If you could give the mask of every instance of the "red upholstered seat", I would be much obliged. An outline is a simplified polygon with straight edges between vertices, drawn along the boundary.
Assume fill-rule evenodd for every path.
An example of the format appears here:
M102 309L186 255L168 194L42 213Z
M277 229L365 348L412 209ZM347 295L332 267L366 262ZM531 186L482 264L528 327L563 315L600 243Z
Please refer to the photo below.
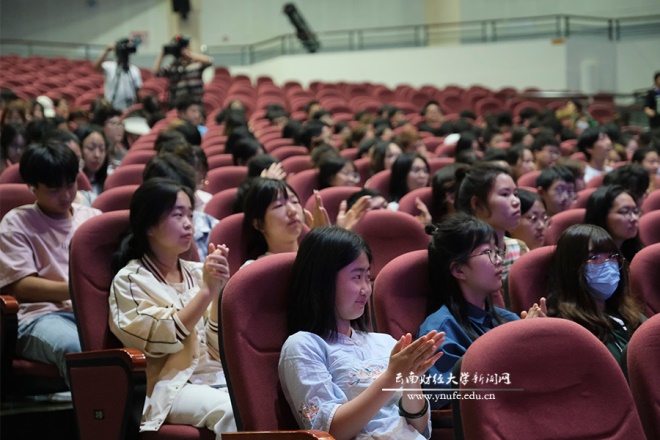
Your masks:
M96 208L104 212L116 211L121 210L126 210L130 208L130 204L133 194L140 185L125 185L109 189L100 194L93 202L92 207Z
M3 171L0 175L0 184L11 183L24 183L19 170L19 164L13 164ZM83 172L79 172L77 178L78 190L84 190L88 191L92 189L91 185L88 179Z
M536 181L541 172L540 170L534 170L521 175L517 180L517 185L537 188Z
M219 168L213 169L208 172L207 177L208 183L205 190L212 194L215 194L223 190L231 188L237 188L244 181L247 176L247 167L243 166L224 166Z
M555 246L544 246L528 252L515 261L511 268L508 278L508 288L510 304L509 310L519 315L522 311L526 311L530 309L534 303L538 303L541 297L546 296L545 289L547 282L552 256L555 250Z
M382 268L393 259L405 253L417 250L427 249L431 238L425 233L424 229L417 219L405 213L386 210L368 211L363 218L353 229L357 233L363 236L371 248L373 256L373 262L371 268L371 276L376 277Z
M639 327L633 335L628 345L627 356L627 363L631 389L647 439L655 439L660 438L660 389L660 349L660 315L655 315Z
M630 289L632 294L639 298L645 309L644 314L649 317L660 313L660 272L658 264L660 261L660 243L656 243L648 246L637 253L630 264Z
M647 246L656 243L660 243L660 210L655 210L641 216L639 220L639 236L643 244Z
M571 206L572 209L581 208L585 208L586 210L587 201L591 195L598 188L594 187L592 188L586 188L582 190L577 192L577 198Z
M142 175L146 164L132 164L118 167L115 171L106 178L104 185L104 190L106 190L125 185L139 185L142 183L143 179Z
M216 193L206 205L204 209L206 213L219 220L234 214L234 205L238 188L230 188Z
M391 170L384 170L375 174L365 183L364 187L374 189L378 191L388 200L390 199L390 195L389 188L390 184Z
M477 395L495 394L495 399L460 399L462 426L466 440L495 438L546 439L574 438L643 439L644 435L631 393L621 369L604 344L582 326L565 319L544 318L515 321L499 326L479 337L468 349L462 359L461 374L466 373L470 379L465 384L459 381L461 389L487 388L486 392L474 391ZM507 374L509 381L499 380ZM479 377L484 377L484 383L479 382Z
M25 183L5 183L0 185L0 220L4 217L6 213L17 207L34 203L36 199L34 195Z
M216 154L214 155L208 156L207 161L209 168L209 170L213 170L217 168L230 166L234 166L233 157L231 154Z
M289 177L287 180L289 184L294 190L298 196L301 202L308 200L313 193L313 189L319 189L319 173L318 169L306 169L295 174ZM295 159L289 157L289 161ZM286 168L283 169L288 172Z
M648 213L655 210L660 210L660 187L650 193L644 201L642 205L642 210L644 214Z
M282 161L290 157L301 156L306 156L309 160L309 152L306 147L298 146L284 146L271 151L270 155L281 161Z
M285 253L265 257L242 269L232 277L222 293L219 321L222 330L221 347L222 357L235 415L239 430L259 431L270 430L296 430L297 425L279 384L278 365L280 350L288 335L287 326L287 299L295 253ZM312 438L333 439L329 434L318 431L298 431L285 438L296 439Z
M411 191L402 197L399 202L399 212L407 213L413 216L417 216L421 214L415 203L415 200L418 196L430 211L432 210L432 205L433 201L432 196L432 187L424 187Z
M125 166L133 164L146 164L153 157L157 154L157 150L133 150L131 149L122 160L121 165Z
M551 217L552 222L546 233L545 240L545 245L555 245L563 232L571 225L582 223L584 220L586 209L578 208L574 209L571 209L558 213Z
M602 186L604 181L605 174L601 174L594 177L586 183L586 188L598 188Z
M307 155L296 155L285 158L281 161L283 169L292 179L294 174L301 173L312 169L312 165L310 157ZM284 148L289 148L287 147L281 147Z

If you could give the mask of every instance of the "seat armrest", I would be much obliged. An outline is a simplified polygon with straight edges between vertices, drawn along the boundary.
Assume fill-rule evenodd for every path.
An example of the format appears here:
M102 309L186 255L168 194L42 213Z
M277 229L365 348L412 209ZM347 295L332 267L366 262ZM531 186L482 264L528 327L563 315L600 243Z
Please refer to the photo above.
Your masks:
M317 430L300 430L296 431L270 431L248 432L226 433L222 434L223 439L230 440L314 440L334 440L333 436L326 432Z
M453 428L453 412L451 408L449 409L431 410L431 416L432 426L435 428Z
M129 348L101 350L67 354L67 365L79 437L80 440L95 439L139 439L139 429L146 393L146 358L140 350Z
M18 328L17 315L19 307L19 303L13 296L7 295L0 295L0 386L3 391L3 399L7 390L11 389L12 373L12 363L16 349L17 329Z

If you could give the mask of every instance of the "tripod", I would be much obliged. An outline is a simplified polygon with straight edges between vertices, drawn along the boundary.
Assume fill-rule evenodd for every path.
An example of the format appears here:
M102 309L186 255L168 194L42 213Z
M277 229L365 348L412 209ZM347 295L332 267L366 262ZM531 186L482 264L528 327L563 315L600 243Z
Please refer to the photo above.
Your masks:
M115 76L115 81L113 89L112 97L110 101L111 106L115 107L114 106L117 95L118 87L121 81L122 75L128 77L130 84L131 90L135 95L135 102L139 101L137 94L135 83L134 79L130 72L128 63L123 63L117 62L117 68ZM126 108L130 107L134 101L133 99L127 97L125 100Z

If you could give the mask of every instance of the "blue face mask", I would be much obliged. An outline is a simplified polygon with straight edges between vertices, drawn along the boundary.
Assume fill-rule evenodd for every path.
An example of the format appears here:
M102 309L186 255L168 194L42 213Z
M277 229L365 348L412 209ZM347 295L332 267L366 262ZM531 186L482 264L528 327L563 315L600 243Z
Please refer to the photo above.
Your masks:
M584 268L584 275L592 294L596 299L605 301L610 298L618 286L620 279L619 265L616 262L607 261L599 264L587 264Z

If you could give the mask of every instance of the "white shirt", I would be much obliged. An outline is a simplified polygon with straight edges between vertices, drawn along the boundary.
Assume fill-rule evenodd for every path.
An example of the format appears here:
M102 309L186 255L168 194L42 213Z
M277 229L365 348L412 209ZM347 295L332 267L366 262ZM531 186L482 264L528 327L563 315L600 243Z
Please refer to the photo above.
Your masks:
M121 71L119 76L117 76L117 61L103 61L102 66L105 77L104 92L104 96L113 107L119 110L124 110L136 102L136 98L135 89L142 88L142 80L140 71L138 67L134 65L129 65L129 76L125 72Z

